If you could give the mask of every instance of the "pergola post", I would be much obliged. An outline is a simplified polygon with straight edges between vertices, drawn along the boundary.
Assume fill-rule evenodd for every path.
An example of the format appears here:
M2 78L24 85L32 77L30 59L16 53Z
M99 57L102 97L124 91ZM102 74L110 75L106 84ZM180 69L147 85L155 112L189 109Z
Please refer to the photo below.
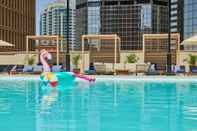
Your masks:
M115 35L115 43L114 56L114 75L116 75L116 70L115 72L117 60L117 37Z
M56 40L57 40L56 44L57 42L56 51L57 52L56 55L57 59L56 60L56 65L59 66L59 37L58 35Z
M82 36L82 46L81 59L82 64L81 65L80 73L83 74L84 72L84 36ZM88 38L88 40L89 40L89 39Z
M26 58L30 57L29 56L28 54L29 52L29 38L30 37L26 36ZM26 62L25 61L25 63L26 63Z

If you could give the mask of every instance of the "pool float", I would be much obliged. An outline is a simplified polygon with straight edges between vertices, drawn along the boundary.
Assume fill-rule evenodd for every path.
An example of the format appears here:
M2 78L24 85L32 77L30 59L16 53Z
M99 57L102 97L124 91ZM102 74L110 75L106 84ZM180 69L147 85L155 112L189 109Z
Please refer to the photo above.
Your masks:
M50 67L48 63L47 62L48 59L51 59L51 54L49 53L44 49L42 51L41 49L40 56L40 60L43 66L43 71L44 71L40 76L40 78L42 82L45 87L58 88L62 89L60 88L70 87L74 84L75 78L79 78L90 82L96 81L94 80L96 79L89 77L79 74L72 72L50 72Z

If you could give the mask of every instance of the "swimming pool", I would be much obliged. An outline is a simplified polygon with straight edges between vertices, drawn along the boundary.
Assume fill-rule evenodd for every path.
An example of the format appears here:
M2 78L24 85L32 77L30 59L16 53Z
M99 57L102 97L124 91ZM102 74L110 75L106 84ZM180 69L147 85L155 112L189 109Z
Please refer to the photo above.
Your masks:
M197 78L188 79L182 78L183 79L171 78L121 78L98 78L96 84L89 84L85 82L79 81L71 88L65 90L55 91L46 91L42 90L40 82L37 78L22 78L24 77L14 78L5 77L0 79L0 130L3 131L122 131L197 131Z

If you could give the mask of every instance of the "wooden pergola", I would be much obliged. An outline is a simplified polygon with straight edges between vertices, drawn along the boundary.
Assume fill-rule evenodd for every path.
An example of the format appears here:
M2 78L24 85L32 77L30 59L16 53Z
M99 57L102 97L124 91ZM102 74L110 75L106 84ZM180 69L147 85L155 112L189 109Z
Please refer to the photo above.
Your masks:
M43 35L41 36L27 36L26 39L26 54L28 57L29 51L29 40L36 40L34 41L39 40L37 41L43 40L52 41L56 41L56 64L59 65L59 41L64 39L63 38L63 37L56 35L49 36L47 35Z
M84 43L85 45L85 40L89 40L87 41L94 40L114 40L114 46L115 44L114 53L114 68L117 62L117 43L119 43L119 48L120 50L120 45L121 41L120 37L116 34L111 34L109 35L82 35L82 52L81 50L82 58L82 62L80 71L83 75L84 71L84 63L85 65L84 61L85 57L84 59L85 47ZM114 74L115 72L115 67L114 69Z

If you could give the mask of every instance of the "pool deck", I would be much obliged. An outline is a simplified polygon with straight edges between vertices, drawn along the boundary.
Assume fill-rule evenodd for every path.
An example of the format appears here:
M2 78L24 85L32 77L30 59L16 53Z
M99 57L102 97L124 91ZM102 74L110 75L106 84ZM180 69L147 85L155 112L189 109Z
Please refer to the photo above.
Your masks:
M111 75L93 75L89 77L93 77L97 79L96 80L100 81L101 80L118 80L125 81L123 80L130 81L139 81L143 80L148 81L178 81L176 80L180 81L184 81L186 80L193 81L197 82L197 76L182 76L184 75L180 76L148 76L140 75L142 76L126 75L119 75L115 76ZM0 74L0 80L3 79L13 79L28 80L32 79L33 80L39 80L39 75L23 74L16 75Z

